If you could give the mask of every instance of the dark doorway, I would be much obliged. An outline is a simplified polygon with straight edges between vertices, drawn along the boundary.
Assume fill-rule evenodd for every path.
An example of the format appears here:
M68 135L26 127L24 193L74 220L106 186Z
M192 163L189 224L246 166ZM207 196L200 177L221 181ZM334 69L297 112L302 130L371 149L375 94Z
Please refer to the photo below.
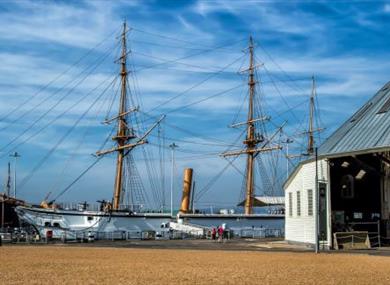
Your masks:
M378 222L381 218L381 183L382 179L381 168L381 161L379 157L373 154L364 154L366 155L351 156L333 159L330 159L330 177L332 224L332 232L361 231L368 231L373 236L378 236Z

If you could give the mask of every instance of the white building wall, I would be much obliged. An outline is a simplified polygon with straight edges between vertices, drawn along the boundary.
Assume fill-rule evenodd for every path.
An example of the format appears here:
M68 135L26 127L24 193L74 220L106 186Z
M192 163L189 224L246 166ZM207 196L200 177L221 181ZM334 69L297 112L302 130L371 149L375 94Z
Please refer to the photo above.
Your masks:
M286 208L285 229L285 237L287 241L315 244L315 215L317 212L316 203L315 170L316 166L314 161L302 165L295 175L294 177L290 177L290 181L285 185L285 204ZM328 163L324 160L320 160L318 163L318 177L319 181L328 182ZM312 215L309 215L309 209L308 190L312 190L313 196L313 211ZM330 210L329 197L329 182L328 184L327 190L328 204L328 242L330 239L330 233L329 229L330 221L329 208ZM297 192L300 191L301 203L301 215L298 217L297 204ZM292 216L290 216L290 210L289 193L292 193Z

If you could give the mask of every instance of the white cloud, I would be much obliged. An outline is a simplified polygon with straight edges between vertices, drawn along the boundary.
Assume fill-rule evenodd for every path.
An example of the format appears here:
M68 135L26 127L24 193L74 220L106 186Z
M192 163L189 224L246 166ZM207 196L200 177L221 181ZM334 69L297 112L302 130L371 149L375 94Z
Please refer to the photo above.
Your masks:
M278 32L306 35L311 32L319 32L323 31L324 27L321 23L314 21L313 16L298 10L291 9L288 14L278 9L278 5L273 5L271 1L270 3L258 1L225 1L221 0L213 1L204 1L198 0L193 7L193 11L202 15L203 16L207 16L212 13L217 12L227 12L239 18L255 32L260 27L266 28ZM305 24L310 22L310 24Z
M150 6L144 1L128 1L114 2L88 1L77 5L54 2L16 2L17 8L2 11L0 16L0 38L4 44L0 52L0 79L1 89L0 116L19 103L66 69L79 56L107 36L114 30L119 30L123 15L127 15L130 24L158 35L134 31L129 34L136 66L149 66L162 61L151 58L178 59L197 52L206 46L216 46L229 42L234 42L253 33L261 44L268 43L267 49L282 68L293 77L308 78L314 73L317 77L318 94L327 98L348 97L336 107L357 97L362 100L371 96L388 78L388 66L380 53L338 54L337 46L329 40L329 36L339 32L336 21L320 18L306 10L297 8L285 13L276 4L257 1L198 1L193 5L173 12ZM225 74L213 78L166 105L158 111L168 111L212 95L242 83L244 92L239 89L168 115L167 121L184 129L198 129L201 135L210 135L228 143L234 141L237 133L226 128L242 102L246 87L241 78L235 74L243 60L227 69ZM240 56L246 43L242 41L232 46L180 60L183 64L175 62L136 72L138 84L145 109L149 110L155 106L195 85L209 75L208 71L217 70ZM194 166L200 188L226 164L224 160L210 154L222 152L223 147L206 145L211 141L184 134L168 127L166 136L191 141L199 144L179 142L183 153L178 152L178 169L188 166ZM58 148L54 159L32 181L32 185L41 188L46 172L51 176L58 174L59 161L67 158L77 144L81 135L88 125L92 125L92 131L78 152L83 161L72 164L67 175L72 178L86 165L84 157L96 151L106 134L99 126L93 115L89 114L76 130ZM25 157L23 175L41 158L88 107L100 91L96 91L65 114L38 136L34 137L21 150ZM31 135L43 124L49 122L97 85L111 72L116 72L118 68L110 58L68 97L26 135ZM95 189L104 197L111 197L113 166L106 161L101 167L91 172L91 176L98 179L98 183L85 180L75 187L75 197L89 197L76 192L82 189L92 187L88 195L95 195ZM36 111L0 134L1 146L16 136L30 123L56 102L58 96L38 105ZM241 186L241 177L231 169L213 191L231 200L235 199ZM274 111L281 112L287 109L269 79L264 76L264 99L272 116ZM298 90L284 84L278 85L283 96L293 105L306 98L310 91L310 81L305 81ZM73 69L21 110L27 110L77 75L90 61ZM266 57L259 48L257 52L271 73L285 80L285 74ZM347 16L363 25L374 24L380 28L364 10L357 19L357 14ZM214 14L220 13L230 14L234 27ZM290 120L288 129L296 130L300 122ZM341 109L333 109L332 124L340 115ZM140 156L142 175L146 177L146 169ZM107 45L99 49L99 53L114 41L113 37L107 40ZM389 4L385 4L384 11L389 13ZM141 52L150 56L142 56L136 52ZM195 43L190 45L180 39ZM0 128L7 123L0 121ZM157 143L155 136L150 140ZM305 105L296 109L302 111ZM340 17L345 12L339 10ZM234 194L224 195L227 191ZM242 147L240 140L237 147ZM205 200L216 196L210 195ZM164 36L180 40L169 39Z
M31 1L15 2L19 9L10 12L3 12L0 21L0 37L9 40L22 40L26 41L30 40L41 41L54 42L70 46L89 48L107 36L108 34L113 32L113 27L119 27L119 19L117 20L111 15L112 5L89 5L88 2L78 7L67 4L63 4L51 2L39 3L29 2Z

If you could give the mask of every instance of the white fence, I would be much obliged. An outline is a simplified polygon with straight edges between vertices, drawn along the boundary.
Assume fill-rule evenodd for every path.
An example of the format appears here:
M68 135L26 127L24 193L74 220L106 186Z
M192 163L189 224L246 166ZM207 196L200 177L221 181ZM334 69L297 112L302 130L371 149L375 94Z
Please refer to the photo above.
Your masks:
M234 235L235 237L246 238L260 239L265 238L283 238L284 236L284 230L282 229L278 229L258 228L249 228L245 229L233 230Z

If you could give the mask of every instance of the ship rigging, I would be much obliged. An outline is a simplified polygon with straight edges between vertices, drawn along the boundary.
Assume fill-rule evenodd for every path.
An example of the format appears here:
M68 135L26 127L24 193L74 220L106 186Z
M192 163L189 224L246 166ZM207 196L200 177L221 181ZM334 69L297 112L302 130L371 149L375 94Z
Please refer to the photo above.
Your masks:
M249 68L246 70L249 74L248 81L249 91L249 95L248 118L246 122L232 125L234 127L245 125L247 126L247 133L246 138L243 143L247 146L245 150L226 152L221 155L225 157L245 154L247 155L246 172L245 176L246 180L245 210L245 214L249 215L253 213L254 189L254 160L259 153L282 149L281 145L271 145L272 141L271 139L264 137L264 134L258 133L255 127L255 122L261 122L271 119L266 116L254 118L254 101L256 94L256 90L255 69L260 65L256 65L254 59L254 46L252 37L250 37L248 50L250 58L249 63ZM262 143L261 147L257 146ZM279 127L278 133L281 129Z
M264 113L262 94L257 90L263 86L257 74L258 69L265 67L256 60L254 40L250 36L249 45L244 54L234 58L221 67L207 67L208 72L204 78L177 94L164 100L146 112L142 107L142 103L134 97L139 97L135 88L130 86L129 82L136 83L135 76L138 71L173 63L199 69L200 65L184 63L184 59L213 51L227 51L234 45L242 43L243 39L227 44L211 48L206 46L190 47L191 54L172 59L164 60L155 56L149 57L161 61L155 64L145 65L137 69L129 59L130 55L146 55L142 51L130 49L126 39L130 32L143 32L133 28L129 29L124 22L119 38L120 56L114 61L120 65L119 77L117 73L112 81L110 77L101 82L97 87L80 97L63 111L56 114L39 126L50 113L63 103L74 90L100 66L119 45L102 53L92 65L81 72L75 82L70 81L65 88L60 88L53 93L58 96L63 93L48 110L34 118L19 135L13 138L0 148L14 150L25 145L61 119L69 112L102 89L101 93L94 98L87 109L57 142L53 142L49 151L20 182L19 188L23 191L30 180L58 149L73 131L77 130L82 120L88 118L88 113L96 107L98 119L105 102L110 104L100 129L108 125L110 129L105 141L98 149L91 163L60 191L59 186L64 183L69 165L68 159L64 164L59 183L54 183L45 196L46 201L52 193L58 193L53 199L42 204L43 208L21 208L20 213L30 221L38 216L42 217L53 212L58 215L56 224L60 224L62 229L71 228L77 218L82 219L89 215L99 217L96 226L112 228L112 224L103 226L106 215L116 213L119 222L124 214L132 214L132 218L146 218L148 209L152 209L153 218L169 219L173 214L164 214L166 209L165 195L167 178L164 170L166 151L170 150L168 144L174 141L181 143L181 147L177 151L185 155L196 155L195 160L204 157L223 157L227 162L217 174L205 182L199 181L201 186L191 199L199 206L200 201L230 167L243 177L245 194L244 215L254 215L253 204L256 193L275 194L280 184L280 178L276 172L280 160L271 158L271 153L280 153L282 149L280 142L284 133L285 120L279 125L273 124L272 130L265 125L271 122L271 117ZM237 90L243 88L248 90L245 120L237 123L238 115L233 121L230 127L234 129L244 129L236 139L227 141L208 134L200 134L195 125L184 127L166 120L166 116L189 109L227 94L234 95ZM112 199L101 200L104 211L84 212L65 212L74 209L66 207L56 202L65 194L69 192L84 177L91 174L103 157L116 153L116 157ZM233 69L235 65L246 60L246 54L249 60L247 68L240 69L239 74L247 74L245 82L205 96L197 97L180 105L168 106L174 101L184 96L205 83ZM46 101L42 100L13 120L9 126L32 114ZM246 156L245 172L235 164L236 158ZM158 151L159 159L152 159L146 145ZM205 148L205 151L194 151L184 147L190 144ZM155 202L150 208L144 207L150 194ZM106 95L109 90L119 81L118 87L111 97ZM140 149L145 156L143 160L136 156L135 149ZM136 166L139 161L145 162L141 175ZM175 130L176 134L165 135L165 128ZM176 136L178 132L193 136L190 138ZM147 192L141 180L141 176L146 177ZM266 160L272 160L272 167L266 167ZM66 220L64 216L70 214L75 220ZM119 107L116 113L112 113L113 104ZM79 157L76 149L70 157ZM88 225L87 221L80 222L80 225ZM107 82L111 82L108 87L102 88ZM5 116L14 115L17 109ZM31 103L28 98L23 104ZM108 147L110 139L114 144ZM243 139L244 149L239 141ZM176 170L172 166L172 174Z

